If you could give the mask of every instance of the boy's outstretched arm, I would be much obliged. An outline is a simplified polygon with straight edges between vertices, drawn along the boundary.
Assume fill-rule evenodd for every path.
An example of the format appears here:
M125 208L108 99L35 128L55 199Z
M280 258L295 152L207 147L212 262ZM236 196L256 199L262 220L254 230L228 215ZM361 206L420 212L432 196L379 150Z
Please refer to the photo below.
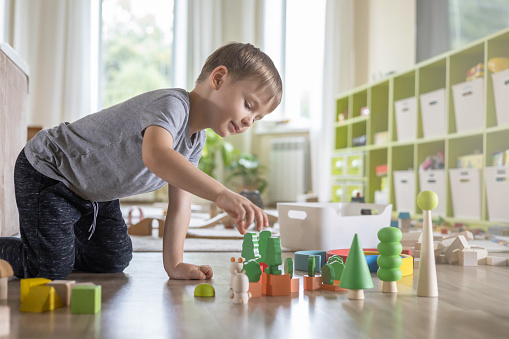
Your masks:
M183 252L184 242L189 224L191 215L191 194L169 184L168 189L168 196L169 200L163 239L163 262L165 270L171 279L211 279L213 274L211 267L207 265L197 266L199 265L188 264L183 262Z
M148 169L171 185L203 198L214 202L232 217L240 233L245 234L246 228L256 220L258 230L268 226L268 218L264 211L255 205L245 197L235 193L228 189L220 183L198 169L183 156L173 149L173 137L168 131L161 127L157 126L151 126L146 129L143 142L142 151L143 160Z

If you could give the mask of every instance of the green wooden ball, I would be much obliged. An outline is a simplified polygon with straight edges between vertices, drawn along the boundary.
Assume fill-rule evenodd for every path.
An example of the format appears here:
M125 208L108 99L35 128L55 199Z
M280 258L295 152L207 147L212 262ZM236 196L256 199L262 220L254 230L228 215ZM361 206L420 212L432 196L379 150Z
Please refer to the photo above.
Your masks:
M399 242L402 238L402 234L401 230L395 227L384 227L379 230L377 234L378 238L381 242Z
M380 242L377 246L377 251L382 255L390 256L395 255L399 255L402 251L402 247L401 243L397 242L389 242L383 243L385 242Z
M391 256L383 255L379 255L377 258L377 263L380 268L392 269L393 268L398 268L400 267L402 263L402 259L400 255L389 255Z
M428 210L430 211L436 208L438 204L438 197L435 192L431 191L423 191L418 194L417 199L417 203L419 208L423 210Z
M380 268L377 272L377 275L380 280L385 281L396 281L400 280L402 276L402 271L398 268L388 269L384 268Z

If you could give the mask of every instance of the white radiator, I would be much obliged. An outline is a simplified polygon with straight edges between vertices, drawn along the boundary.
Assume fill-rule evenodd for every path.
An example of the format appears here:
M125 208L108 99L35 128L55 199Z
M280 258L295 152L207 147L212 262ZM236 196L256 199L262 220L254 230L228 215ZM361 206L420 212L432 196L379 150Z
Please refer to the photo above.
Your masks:
M298 195L307 193L310 187L310 176L309 147L307 138L301 137L293 137L291 138L278 138L271 140L269 176L269 184L270 200L272 203L281 202L289 202L296 201Z

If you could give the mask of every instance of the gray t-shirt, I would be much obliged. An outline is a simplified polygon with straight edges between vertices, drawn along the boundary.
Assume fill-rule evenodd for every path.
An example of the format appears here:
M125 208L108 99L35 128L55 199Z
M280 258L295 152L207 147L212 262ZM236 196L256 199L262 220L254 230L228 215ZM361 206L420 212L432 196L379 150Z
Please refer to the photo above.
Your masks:
M167 183L150 171L143 163L142 154L143 135L146 128L153 125L161 126L170 132L174 140L173 149L179 152L192 163L197 166L206 137L205 131L200 131L191 138L189 130L189 117L190 105L188 92L180 89L162 89L142 94L126 101L80 119L72 123L65 122L54 128L43 130L27 143L25 150L27 158L34 168L46 176L62 182L71 190L81 197L94 202L109 201L132 195L149 192L162 188Z

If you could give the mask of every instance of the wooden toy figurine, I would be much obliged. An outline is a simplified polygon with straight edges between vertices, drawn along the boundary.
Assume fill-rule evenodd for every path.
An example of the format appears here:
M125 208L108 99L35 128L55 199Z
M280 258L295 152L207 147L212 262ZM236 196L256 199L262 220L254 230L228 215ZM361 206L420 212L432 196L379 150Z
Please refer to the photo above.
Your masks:
M233 280L236 274L241 273L243 270L243 258L241 257L239 257L237 261L236 261L235 257L231 257L230 274L231 272L230 281L230 291L234 290L233 289Z
M251 293L249 291L249 280L246 274L242 273L238 273L233 275L232 284L232 290L230 294L230 298L232 298L234 304L247 304L251 297Z
M402 263L402 259L400 255L402 251L402 246L400 242L403 233L397 228L393 227L384 227L379 230L377 235L380 242L377 247L377 249L380 254L377 259L377 263L379 267L377 274L378 278L382 281L382 292L397 292L397 286L396 281L401 280L402 274L400 267Z
M423 212L423 224L422 239L420 257L419 274L417 288L417 295L421 297L438 297L438 291L436 270L433 237L432 228L431 211L437 207L438 203L438 198L435 192L431 191L423 191L417 195L417 202L418 206Z

